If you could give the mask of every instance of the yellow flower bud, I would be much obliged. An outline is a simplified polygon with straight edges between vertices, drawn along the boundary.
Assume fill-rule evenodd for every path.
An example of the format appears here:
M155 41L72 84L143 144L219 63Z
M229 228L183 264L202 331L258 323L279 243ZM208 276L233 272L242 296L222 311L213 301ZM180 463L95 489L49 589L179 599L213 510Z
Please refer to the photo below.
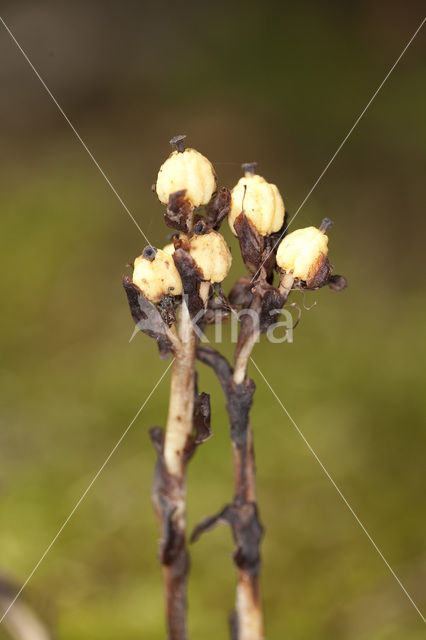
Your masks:
M202 275L203 279L215 283L219 283L223 281L227 275L231 266L232 258L228 245L221 234L215 231L211 231L203 235L195 235L190 239L189 252L196 264Z
M315 276L323 264L328 254L328 237L318 228L312 226L303 229L299 229L289 234L283 239L278 248L276 258L278 266L287 272L293 271L293 277L308 281Z
M182 282L171 255L161 250L148 246L144 250L141 256L137 257L134 263L133 282L141 291L146 298L154 303L160 302L164 295L170 295L176 296L182 294Z
M231 209L228 215L228 219L231 230L235 235L234 222L243 210L248 219L250 220L261 235L267 235L280 230L283 224L285 209L283 200L276 185L268 183L264 178L253 173L251 165L247 165L248 169L232 191Z
M186 190L185 197L196 207L209 202L216 187L216 176L212 165L209 160L200 153L194 149L188 148L181 151L177 150L171 153L167 160L163 163L159 171L156 186L156 191L159 199L163 204L168 204L170 194L182 190Z

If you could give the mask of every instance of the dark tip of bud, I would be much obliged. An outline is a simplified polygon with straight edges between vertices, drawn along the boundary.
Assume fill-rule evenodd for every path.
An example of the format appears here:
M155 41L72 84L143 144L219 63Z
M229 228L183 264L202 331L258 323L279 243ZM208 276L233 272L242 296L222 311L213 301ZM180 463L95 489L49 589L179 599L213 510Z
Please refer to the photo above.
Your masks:
M331 219L327 218L324 218L319 228L320 231L324 233L326 233L326 231L334 225L334 223Z
M142 253L142 256L146 259L150 261L153 261L157 252L157 250L155 247L148 245L149 246L145 247Z
M252 162L248 163L244 163L241 165L242 171L243 169L244 174L248 173L252 175L255 175L257 166L259 164L256 162Z
M202 235L205 233L207 226L207 222L203 219L199 219L194 225L193 230L196 235Z
M338 275L332 275L334 276L330 276L328 283L329 288L334 291L341 291L347 288L348 284L346 279L344 276Z
M177 151L181 153L185 151L185 146L184 142L187 136L183 134L182 135L178 135L174 137L170 140L170 144L175 147Z

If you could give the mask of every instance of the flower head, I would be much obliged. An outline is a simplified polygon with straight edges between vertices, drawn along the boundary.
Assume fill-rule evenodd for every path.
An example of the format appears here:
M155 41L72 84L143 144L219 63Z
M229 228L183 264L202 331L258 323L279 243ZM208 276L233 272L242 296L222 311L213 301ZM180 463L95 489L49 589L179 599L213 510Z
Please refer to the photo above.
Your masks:
M184 149L183 144L184 136L178 136L170 141L177 146L160 168L156 184L156 191L159 199L163 204L168 204L170 195L176 192L186 190L185 197L195 207L209 202L216 188L216 176L212 165L208 159L195 149L188 148Z
M321 269L328 255L328 238L322 225L320 229L312 226L305 228L299 229L287 235L281 242L278 248L276 258L278 266L286 272L292 272L294 278L297 278L308 282L314 278Z
M228 217L229 224L232 231L235 235L234 221L240 214L242 210L261 235L268 235L280 230L283 224L285 209L283 200L276 185L268 183L264 178L256 174L254 169L255 163L243 165L243 169L245 174L238 182L232 191L232 198L230 211Z
M162 250L147 245L144 250L141 256L137 257L134 262L134 268L132 281L140 290L147 299L154 303L158 303L166 295L176 296L182 294L182 282L171 255Z
M204 279L213 283L219 283L223 281L227 275L231 266L232 258L228 245L221 234L213 230L201 235L194 235L189 241L189 251Z

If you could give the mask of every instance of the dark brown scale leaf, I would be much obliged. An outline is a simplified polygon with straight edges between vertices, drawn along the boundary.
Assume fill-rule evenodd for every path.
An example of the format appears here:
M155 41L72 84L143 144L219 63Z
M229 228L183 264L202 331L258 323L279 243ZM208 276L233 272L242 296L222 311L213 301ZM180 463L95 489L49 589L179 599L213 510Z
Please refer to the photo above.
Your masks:
M261 236L255 227L245 214L243 210L234 221L234 228L237 234L244 263L250 273L255 274L262 264L262 259L265 246L263 236Z
M203 392L196 397L194 408L194 427L195 433L194 444L198 445L206 441L212 436L212 432L210 424L211 415L210 400L210 395L204 392Z
M261 333L265 333L271 325L277 322L277 318L286 301L286 297L282 295L278 289L272 286L264 292L259 320L259 326Z
M166 359L172 352L172 346L165 333L165 321L162 316L157 307L153 304L144 296L140 290L126 275L123 279L123 284L127 297L132 317L138 329L157 341L161 359ZM167 317L172 319L170 312ZM175 321L173 312L173 322Z
M347 279L341 275L332 275L332 271L334 266L330 264L327 258L323 258L319 265L318 271L307 281L296 279L293 284L293 289L300 290L312 290L321 288L328 285L330 289L337 292L345 289L348 285Z
M250 575L257 575L260 568L260 554L259 549L263 531L258 515L257 507L255 503L246 501L236 495L232 504L227 505L216 515L206 518L195 527L190 538L190 542L195 542L204 533L212 529L219 524L229 524L232 530L236 548L233 554L233 558L237 567L243 570Z
M215 230L219 230L222 222L228 214L231 206L231 193L229 189L223 186L218 192L211 202L209 204L207 208L207 222L209 227Z
M327 257L323 254L321 254L313 270L313 274L306 282L306 288L311 289L315 289L320 288L328 284L331 272L333 268L330 264Z
M194 399L193 420L193 430L188 439L185 449L184 461L186 465L189 460L190 460L198 446L210 438L213 434L211 427L211 418L210 395L204 392L198 394L198 377L195 373Z
M232 288L228 296L229 302L232 307L237 308L239 307L244 308L248 308L252 302L253 296L252 289L253 285L252 276L244 276L239 278Z
M181 277L183 288L183 293L185 297L191 317L196 316L202 310L204 306L199 294L199 287L202 277L193 258L183 247L186 246L184 240L175 240L176 251L172 255L177 269Z
M239 448L244 449L247 437L249 422L249 414L253 401L253 396L256 388L253 379L247 378L238 386L231 377L228 385L227 396L227 401L226 403L230 421L231 439Z
M229 301L225 295L220 284L215 286L215 295L209 298L206 310L202 322L205 324L210 324L222 322L227 320L232 310Z
M165 565L174 565L175 570L182 572L182 575L186 575L188 558L185 546L185 539L183 533L173 518L176 508L176 504L180 490L178 480L167 471L164 459L164 431L159 427L153 427L149 432L150 437L157 452L157 459L154 474L151 496L154 507L162 526L162 535L159 553L160 562Z
M185 198L186 193L186 189L170 193L167 209L164 215L166 225L169 227L185 233L188 233L188 221L191 219L193 211L193 206L189 200Z
M255 385L253 381L247 378L242 384L238 385L234 382L232 376L233 372L232 368L224 356L211 347L207 346L199 346L197 349L197 358L204 363L213 368L225 394L227 410L229 415L231 434L231 438L238 447L244 447L246 440L249 421L249 413L253 400Z

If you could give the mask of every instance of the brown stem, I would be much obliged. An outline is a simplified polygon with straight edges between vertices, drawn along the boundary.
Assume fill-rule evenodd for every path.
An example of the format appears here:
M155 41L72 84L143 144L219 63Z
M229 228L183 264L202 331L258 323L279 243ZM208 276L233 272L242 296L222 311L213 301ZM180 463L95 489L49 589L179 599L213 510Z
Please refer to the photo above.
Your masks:
M282 278L278 292L274 291L262 277L253 288L253 297L250 307L250 313L242 317L241 325L235 357L235 364L232 376L232 383L229 388L228 410L231 418L231 433L233 453L235 497L233 502L245 507L246 516L242 515L241 521L244 525L245 545L249 552L248 561L241 562L238 554L235 559L239 568L238 575L236 606L236 640L263 640L264 634L263 617L259 583L260 561L259 549L262 531L258 516L256 497L256 472L253 441L253 433L250 426L249 413L254 387L252 382L247 377L247 365L254 346L262 330L265 331L268 324L268 314L282 307L291 289L294 280L292 273ZM251 395L247 395L252 384Z
M259 582L260 561L254 572L252 566L239 568L238 576L236 602L237 624L237 640L263 640L264 634L263 616ZM253 434L250 424L248 412L245 428L245 436L241 441L233 438L232 445L233 453L234 481L235 495L240 498L246 503L257 505L256 490L256 473L253 438ZM259 336L259 332L254 331L238 354L233 375L234 384L241 385L246 380L247 366L251 352Z
M238 570L238 576L236 602L236 614L232 619L233 640L263 640L264 636L259 581L260 562L259 547L262 534L262 528L258 516L256 501L255 463L253 445L253 436L249 421L249 415L254 389L254 383L246 377L246 368L250 350L239 349L234 372L226 359L212 348L203 346L197 349L197 358L214 369L225 393L230 421L233 456L235 497L232 505L228 505L218 516L208 518L195 529L192 538L196 540L202 532L208 530L218 521L225 520L231 525L237 546L233 557ZM244 371L242 383L237 383L241 375Z
M187 601L187 578L189 567L189 559L186 543L186 450L193 428L195 376L194 367L196 340L186 301L181 306L179 339L173 342L175 359L172 370L170 399L168 417L164 442L159 444L159 459L156 469L152 497L163 535L160 556L163 568L164 587L168 640L187 640L188 636L186 623ZM154 433L153 440L157 437Z

